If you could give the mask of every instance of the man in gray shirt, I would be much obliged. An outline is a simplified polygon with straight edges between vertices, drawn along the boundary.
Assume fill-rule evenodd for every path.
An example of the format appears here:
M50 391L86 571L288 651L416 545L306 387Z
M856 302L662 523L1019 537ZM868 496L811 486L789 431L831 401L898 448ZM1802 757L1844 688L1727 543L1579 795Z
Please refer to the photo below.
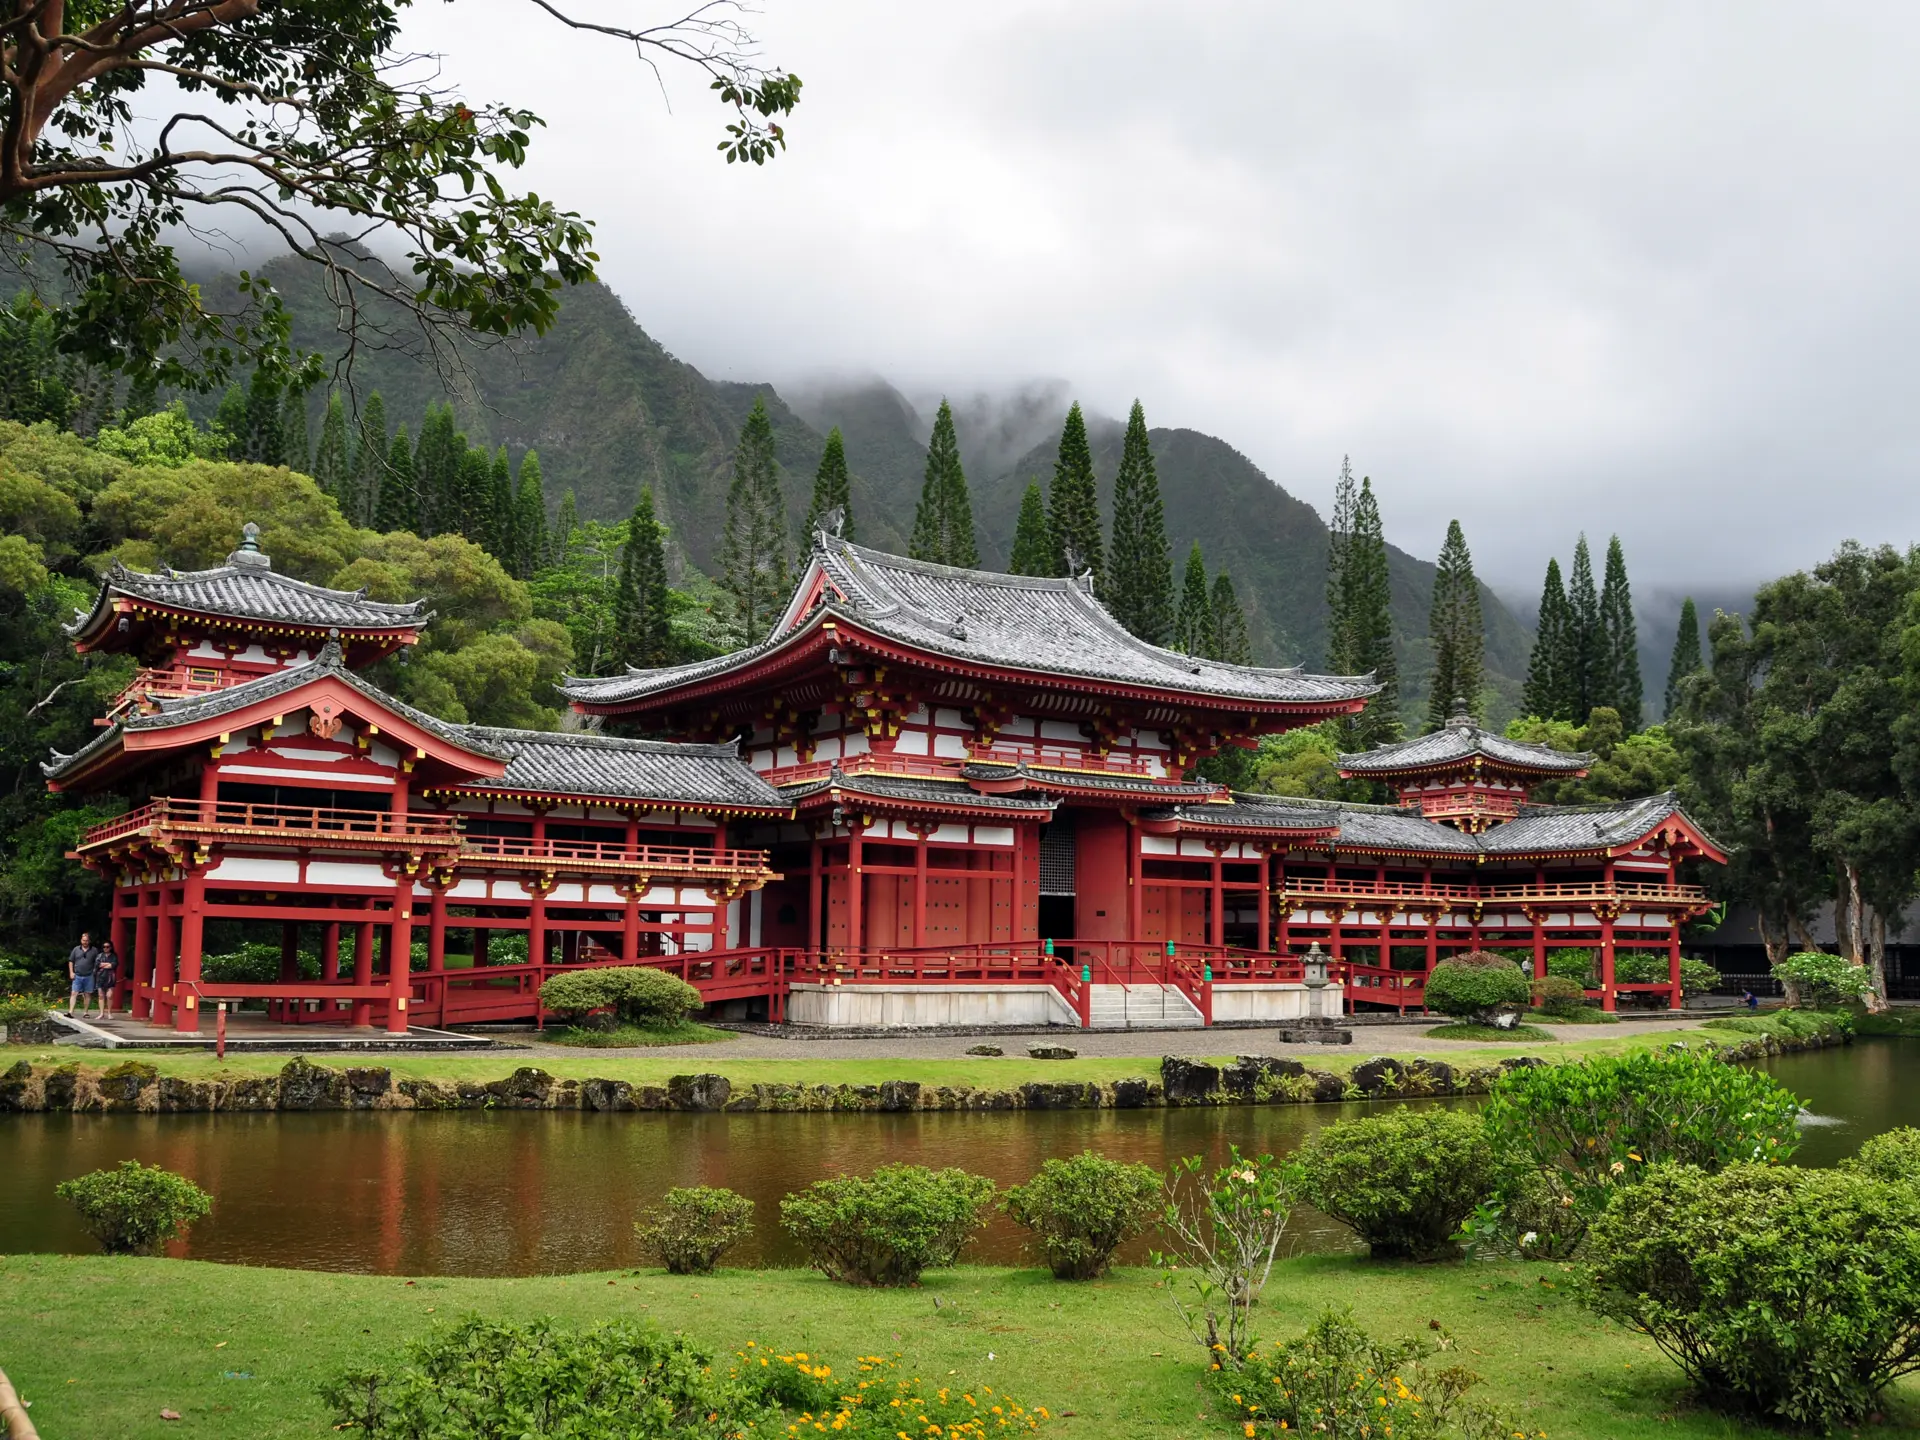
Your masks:
M96 1010L99 1004L96 993L95 976L99 954L92 945L90 933L83 931L78 943L69 954L68 966L70 979L69 1016L74 1015L76 1000L82 1014L86 1011L89 998L93 999Z

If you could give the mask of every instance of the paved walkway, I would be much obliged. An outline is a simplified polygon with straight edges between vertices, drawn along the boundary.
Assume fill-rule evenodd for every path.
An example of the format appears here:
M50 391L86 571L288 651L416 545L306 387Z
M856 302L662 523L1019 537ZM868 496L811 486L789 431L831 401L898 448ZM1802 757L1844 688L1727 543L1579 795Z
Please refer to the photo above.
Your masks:
M968 1047L984 1043L1000 1045L1009 1056L1022 1056L1028 1044L1055 1043L1074 1049L1080 1057L1149 1058L1235 1054L1288 1057L1308 1061L1318 1057L1442 1052L1482 1048L1487 1042L1427 1038L1428 1025L1356 1025L1352 1046L1279 1044L1273 1028L1146 1031L1062 1031L1056 1035L1024 1034L1002 1036L910 1036L828 1039L779 1038L747 1034L711 1044L676 1048L669 1053L685 1057L691 1067L712 1068L730 1059L915 1060L964 1058ZM1633 1019L1614 1025L1545 1025L1556 1042L1674 1032L1681 1024L1673 1020ZM534 1055L624 1057L670 1052L559 1046L517 1035L503 1038ZM1511 1042L1514 1053L1540 1052L1543 1042ZM1689 1015L1687 1024L1710 1017Z

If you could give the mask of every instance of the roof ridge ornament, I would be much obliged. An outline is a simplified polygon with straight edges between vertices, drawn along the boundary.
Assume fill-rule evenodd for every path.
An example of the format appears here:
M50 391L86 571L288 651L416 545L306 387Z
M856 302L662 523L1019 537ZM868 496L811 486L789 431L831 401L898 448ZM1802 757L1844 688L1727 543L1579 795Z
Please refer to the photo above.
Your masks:
M1476 723L1465 698L1460 696L1454 696L1452 702L1452 711L1446 723L1448 729L1475 729Z
M261 551L258 542L261 527L249 520L242 528L242 535L239 547L228 555L227 562L229 566L271 570L270 557Z
M829 538L837 540L842 538L846 517L845 507L836 505L822 515L818 529L818 533Z

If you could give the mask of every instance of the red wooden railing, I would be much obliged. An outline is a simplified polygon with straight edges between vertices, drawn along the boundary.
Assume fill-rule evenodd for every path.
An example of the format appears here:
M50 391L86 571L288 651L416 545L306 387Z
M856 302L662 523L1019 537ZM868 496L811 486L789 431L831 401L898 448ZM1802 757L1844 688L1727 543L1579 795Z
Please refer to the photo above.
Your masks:
M88 830L77 846L82 852L138 834L157 836L165 832L237 838L274 837L307 843L352 841L398 846L450 847L459 841L458 817L425 812L393 813L389 811L162 798Z
M1708 904L1707 891L1695 885L1594 881L1590 882L1460 885L1369 881L1286 875L1274 887L1284 900L1392 901L1413 904L1437 900L1455 904L1479 902L1483 905L1630 901L1648 904Z
M257 678L255 674L229 672L223 667L201 666L174 666L140 669L107 709L107 724L137 701L148 696L175 698L210 693L248 679Z
M968 747L969 759L976 762L1000 764L1025 764L1031 767L1109 774L1120 774L1163 778L1150 757L1109 753L1103 754L1062 746L1025 745L1016 742L996 741L990 745Z
M527 837L465 835L461 843L461 860L501 867L543 869L574 863L589 869L731 877L768 876L766 852L759 850L645 845L629 846L623 842L562 839L535 840Z

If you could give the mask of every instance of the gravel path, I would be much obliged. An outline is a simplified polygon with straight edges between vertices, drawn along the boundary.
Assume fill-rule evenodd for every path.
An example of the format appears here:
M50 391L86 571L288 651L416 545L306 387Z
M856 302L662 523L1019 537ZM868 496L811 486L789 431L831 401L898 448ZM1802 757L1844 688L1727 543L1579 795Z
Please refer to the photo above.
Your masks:
M1149 1031L1064 1031L1054 1034L892 1036L867 1038L806 1039L744 1034L710 1044L675 1048L672 1052L699 1066L739 1059L912 1060L961 1058L970 1046L986 1043L1000 1044L1009 1055L1022 1056L1030 1043L1057 1043L1073 1048L1081 1057L1148 1058L1237 1054L1308 1059L1318 1056L1428 1053L1483 1048L1487 1042L1427 1038L1428 1025L1355 1025L1352 1046L1280 1044L1271 1028ZM1612 1026L1545 1025L1555 1041L1634 1036L1677 1029L1673 1020L1631 1019ZM625 1057L663 1053L657 1051L559 1046L514 1036L511 1041L533 1055ZM1515 1054L1539 1051L1542 1043L1513 1042ZM1689 1015L1689 1024L1708 1017Z

